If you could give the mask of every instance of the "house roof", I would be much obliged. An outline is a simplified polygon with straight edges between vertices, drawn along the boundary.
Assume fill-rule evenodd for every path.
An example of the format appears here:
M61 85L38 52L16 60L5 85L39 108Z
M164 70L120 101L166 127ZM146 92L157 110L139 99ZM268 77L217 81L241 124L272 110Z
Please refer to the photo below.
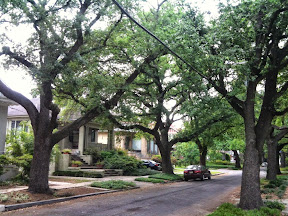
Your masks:
M17 103L11 100L6 97L0 92L0 106L3 106L16 105Z
M24 107L23 107L20 105L15 105L13 106L9 106L8 109L8 117L16 117L14 116L20 117L24 117L28 116L28 114ZM35 106L38 109L36 110L40 110L40 98L35 98L31 99L31 101Z

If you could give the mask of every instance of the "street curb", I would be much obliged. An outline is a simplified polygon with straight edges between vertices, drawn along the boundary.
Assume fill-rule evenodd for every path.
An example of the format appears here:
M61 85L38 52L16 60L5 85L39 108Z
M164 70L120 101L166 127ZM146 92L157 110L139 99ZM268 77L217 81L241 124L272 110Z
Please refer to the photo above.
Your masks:
M115 192L128 190L137 189L141 187L131 187L133 188L126 189L114 190L110 190L101 192L85 194L73 196L61 198L47 200L32 202L25 203L19 204L9 205L3 205L1 211L9 211L26 208L36 206L51 204L67 201L85 197L100 195L109 193L113 193ZM102 187L101 189L103 189ZM4 209L3 207L4 206Z

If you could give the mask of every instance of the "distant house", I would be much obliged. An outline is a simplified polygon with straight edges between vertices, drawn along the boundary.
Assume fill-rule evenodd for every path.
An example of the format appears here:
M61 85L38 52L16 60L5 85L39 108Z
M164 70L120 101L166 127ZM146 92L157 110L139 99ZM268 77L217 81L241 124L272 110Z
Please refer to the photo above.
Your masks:
M7 98L1 93L0 94L0 154L3 154L5 149L6 130L7 124L8 106L12 105L16 105L17 103L13 102L15 101L10 100Z
M100 125L92 121L89 123L70 133L70 135L65 138L58 143L61 149L71 149L73 154L75 154L81 157L87 148L96 148L99 150L107 150L117 148L128 150L128 154L136 157L140 159L145 158L150 158L154 154L159 154L158 148L154 142L154 140L147 140L143 137L139 138L135 138L136 131L127 131L118 129L114 129L110 130L100 129ZM14 129L18 129L23 128L21 121L29 121L29 117L26 111L22 106L18 105L9 106L7 120L7 131ZM39 110L40 108L40 98L35 98L31 100L35 106ZM75 120L78 115L69 116L71 120ZM59 129L65 126L66 122L62 122L59 127ZM24 130L28 130L25 127Z
M83 155L85 149L91 147L95 147L100 150L104 150L108 149L107 141L104 145L98 142L98 135L99 125L93 122L87 124L72 132L70 135L59 142L60 149L66 149L64 148L72 149L72 152L79 155ZM20 123L23 121L30 121L29 117L25 109L20 105L16 105L12 106L9 106L8 110L7 123L7 131L12 130L19 129L23 127ZM32 102L39 111L40 108L40 98L32 98ZM62 122L59 127L60 130L67 122ZM27 130L27 127L22 129ZM70 119L73 120L75 119Z

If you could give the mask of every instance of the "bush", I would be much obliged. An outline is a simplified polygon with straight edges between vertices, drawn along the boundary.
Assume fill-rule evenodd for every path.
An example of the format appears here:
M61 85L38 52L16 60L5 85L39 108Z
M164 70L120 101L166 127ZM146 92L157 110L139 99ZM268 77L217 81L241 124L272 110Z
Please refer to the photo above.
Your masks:
M136 178L135 181L147 182L156 183L165 183L165 181L161 179L150 178L146 178L142 177L140 178Z
M4 170L4 166L10 163L9 162L9 161L6 155L0 155L0 175L2 175Z
M220 165L232 165L234 164L230 163L230 161L217 160L213 163Z
M136 184L132 182L128 182L120 180L109 180L111 181L98 182L94 182L90 185L93 187L97 187L109 189L127 189L133 187L137 186L136 185Z
M106 158L110 158L118 154L116 150L109 150L107 151L101 151L100 154L100 160L105 160Z
M266 207L273 209L277 209L281 210L281 211L285 209L285 205L282 203L275 201L265 201L264 204Z
M92 172L76 171L56 171L52 174L55 176L64 176L81 177L97 178L101 178L103 177L100 173L96 172Z
M147 168L142 168L129 172L125 173L125 175L132 176L138 176L151 175L159 173L159 171L154 170Z
M72 160L71 163L73 165L81 166L83 163L80 161L76 161Z
M162 163L162 159L161 155L154 155L151 157L151 161L152 160L158 163Z
M124 174L130 173L136 170L140 167L142 167L142 162L133 157L127 156L113 155L115 156L110 157L106 157L104 160L104 167L107 169L122 169Z
M274 180L269 181L269 183L268 184L263 187L265 188L276 188L281 186L283 182L283 180L281 179L278 179Z
M101 156L99 151L98 149L94 147L92 147L85 149L86 150L82 153L85 155L92 155L93 164L94 163L95 163L100 160L101 160Z
M149 178L162 179L172 181L182 180L182 178L180 176L173 174L157 173L159 174L150 175Z
M229 203L224 203L217 208L217 210L207 216L256 216L254 215L261 216L280 216L281 214L280 210L276 209L272 209L267 207L263 207L259 210L243 210L234 206L233 204Z
M27 181L29 180L29 176L31 165L31 161L32 163L33 156L29 154L25 154L23 155L18 157L14 157L8 158L11 164L15 165L20 168L20 172L21 171L18 177L20 179Z

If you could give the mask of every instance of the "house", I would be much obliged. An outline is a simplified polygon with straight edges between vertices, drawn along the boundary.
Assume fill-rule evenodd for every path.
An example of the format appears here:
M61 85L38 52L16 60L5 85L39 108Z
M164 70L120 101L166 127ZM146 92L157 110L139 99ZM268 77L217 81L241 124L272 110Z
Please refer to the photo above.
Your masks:
M104 144L98 142L98 136L99 124L92 122L87 124L72 132L70 135L59 142L60 149L64 149L66 148L71 149L73 153L79 155L83 155L85 149L91 147L95 147L101 150L107 150L109 146L107 142ZM7 123L7 131L14 130L23 129L27 131L28 129L22 126L21 122L25 121L29 121L29 117L26 111L23 106L17 105L9 106L8 110ZM39 111L40 108L40 99L38 98L31 99L32 102ZM59 129L65 126L65 122L60 123ZM71 116L74 117L76 118L76 116ZM70 119L73 120L75 119Z
M128 155L133 156L134 156L139 159L146 159L151 158L151 155L159 154L159 150L153 139L148 139L144 137L140 137L136 136L136 131L132 130L126 131L128 130L123 130L116 128L113 130L114 134L114 147L118 149L123 149L128 151ZM99 131L99 137L104 138L105 140L106 131Z
M122 149L127 150L129 155L134 156L140 159L145 158L150 158L154 154L158 154L159 152L158 148L154 142L154 140L147 140L143 137L135 138L136 131L126 131L118 129L100 129L100 125L92 121L87 124L74 131L67 137L62 140L58 143L60 148L60 150L65 149L71 149L73 155L77 155L84 160L89 164L93 163L90 158L84 155L85 150L89 148L97 148L99 151L104 150L109 150L114 148L118 148ZM7 131L18 129L23 128L21 129L28 130L20 123L23 121L29 121L29 117L26 111L22 106L18 105L9 106L8 110L7 123ZM40 109L40 98L35 98L31 100L38 110ZM68 117L71 121L77 119L77 114L74 114ZM65 126L66 122L60 120L59 129Z
M8 106L12 105L16 105L17 103L7 98L1 93L0 94L0 154L3 154L5 150L5 144L6 134L7 120L8 110Z

